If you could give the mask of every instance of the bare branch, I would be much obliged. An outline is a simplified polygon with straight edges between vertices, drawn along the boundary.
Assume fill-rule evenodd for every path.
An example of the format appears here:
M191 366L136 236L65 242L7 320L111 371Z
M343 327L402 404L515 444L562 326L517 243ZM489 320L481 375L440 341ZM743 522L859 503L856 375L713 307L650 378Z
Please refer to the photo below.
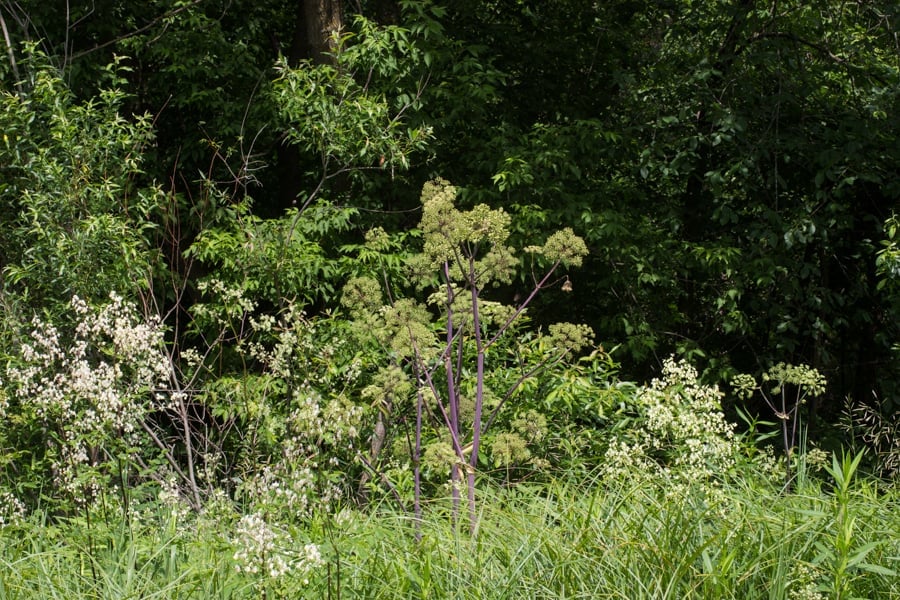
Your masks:
M23 91L14 51L6 21L3 14L2 6L0 6L0 27L2 31L7 48L10 63L15 79L15 85L19 96L23 97Z

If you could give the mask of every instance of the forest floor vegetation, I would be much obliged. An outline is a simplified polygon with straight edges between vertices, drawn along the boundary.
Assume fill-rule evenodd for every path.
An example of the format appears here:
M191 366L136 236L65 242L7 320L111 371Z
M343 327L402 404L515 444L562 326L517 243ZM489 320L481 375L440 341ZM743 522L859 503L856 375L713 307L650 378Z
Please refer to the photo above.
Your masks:
M900 496L895 488L855 474L858 462L849 457L819 469L803 463L793 492L786 493L779 478L745 465L729 482L698 481L675 485L662 473L623 481L563 473L547 483L481 487L478 531L471 535L465 522L453 523L449 500L430 500L420 522L389 503L318 513L304 523L276 531L261 523L255 528L224 502L198 514L177 511L161 500L134 501L126 508L111 499L78 517L54 521L36 512L27 518L8 520L0 531L0 599L49 598L541 598L720 598L900 598Z

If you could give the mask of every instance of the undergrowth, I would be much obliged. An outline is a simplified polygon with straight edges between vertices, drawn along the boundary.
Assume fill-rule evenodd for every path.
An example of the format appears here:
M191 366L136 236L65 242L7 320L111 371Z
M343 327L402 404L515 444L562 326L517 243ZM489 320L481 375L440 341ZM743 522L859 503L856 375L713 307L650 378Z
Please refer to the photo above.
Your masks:
M275 573L242 568L240 548L246 548L236 514L213 513L190 516L150 504L131 518L75 518L53 523L34 515L0 529L0 598L54 598L519 598L723 599L900 598L900 508L897 492L856 475L857 460L846 456L818 474L805 473L792 493L785 493L777 478L747 469L727 482L698 481L673 487L664 473L624 481L605 479L600 475L576 479L562 475L549 483L504 488L485 486L481 492L479 529L471 536L465 523L452 522L452 500L434 500L425 507L422 522L388 504L315 515L303 526L278 532L277 543L257 551L283 557L285 568ZM318 560L305 553L314 544Z

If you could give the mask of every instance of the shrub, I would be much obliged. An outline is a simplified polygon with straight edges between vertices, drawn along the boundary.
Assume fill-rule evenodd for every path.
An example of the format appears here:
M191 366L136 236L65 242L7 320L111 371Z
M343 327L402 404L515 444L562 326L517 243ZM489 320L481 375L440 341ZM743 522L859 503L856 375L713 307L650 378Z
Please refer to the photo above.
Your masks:
M7 475L31 472L30 486L43 487L45 493L63 507L75 503L88 503L115 480L121 487L128 482L118 481L124 463L133 463L144 443L144 420L150 412L165 407L166 397L158 392L166 388L169 376L169 364L164 350L162 332L158 322L144 322L134 307L113 292L106 304L94 310L76 295L70 305L76 326L63 331L38 317L33 318L31 332L6 369L5 377L11 390L8 409L4 411L2 434L18 451L16 458L6 463Z

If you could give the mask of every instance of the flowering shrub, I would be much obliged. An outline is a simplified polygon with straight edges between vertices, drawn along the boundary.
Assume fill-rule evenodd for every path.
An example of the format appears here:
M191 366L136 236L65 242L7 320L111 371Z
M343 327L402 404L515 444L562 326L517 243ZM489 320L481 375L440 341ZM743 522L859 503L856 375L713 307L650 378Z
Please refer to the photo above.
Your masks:
M19 434L44 437L44 442L21 446L34 454L27 458L43 463L52 476L53 488L74 500L80 501L90 499L110 472L105 466L131 454L141 441L143 419L157 404L155 390L164 386L169 374L169 364L163 351L163 337L158 322L145 322L132 306L113 292L108 303L95 311L77 296L71 300L71 309L78 322L71 331L62 332L52 325L35 316L29 341L22 344L16 361L7 368L6 376L14 392L4 418L7 431L19 429Z
M684 360L678 362L670 358L664 361L662 377L639 389L619 418L627 425L624 429L613 428L614 436L607 449L602 470L609 477L626 478L662 472L668 472L687 479L707 479L719 477L731 468L739 448L733 425L726 420L721 408L722 393L717 386L709 386L699 383L696 369Z
M210 332L205 338L216 340L208 347L183 348L179 351L182 370L195 392L195 399L214 420L205 439L195 433L194 445L208 449L202 461L209 472L202 477L210 492L223 484L245 510L258 511L287 520L306 519L350 493L359 474L359 442L367 415L364 404L359 403L363 363L357 348L352 345L342 322L325 317L310 320L298 305L288 301L283 311L274 315L260 310L247 291L212 278L201 286L208 302L191 307L194 325Z

